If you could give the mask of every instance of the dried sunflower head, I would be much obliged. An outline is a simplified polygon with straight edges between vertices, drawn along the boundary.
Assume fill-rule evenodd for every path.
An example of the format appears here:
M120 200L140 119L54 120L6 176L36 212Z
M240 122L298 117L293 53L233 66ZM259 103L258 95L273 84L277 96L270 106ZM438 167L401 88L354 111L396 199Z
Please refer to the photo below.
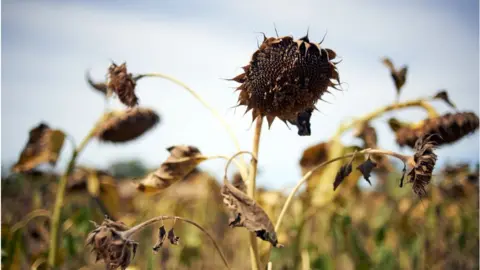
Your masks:
M335 58L336 54L333 50L321 48L319 43L310 42L308 36L295 40L290 36L265 38L257 51L253 54L249 65L242 68L245 72L232 79L242 84L237 88L240 92L237 104L247 106L247 112L251 110L253 118L266 116L269 126L277 117L283 121L296 121L298 115L308 110L315 108L315 103L328 91L328 87L337 85L332 80L339 81L339 77L335 64L331 60Z
M135 90L136 82L133 77L132 74L127 72L126 62L119 66L114 63L112 63L108 70L108 75L109 79L107 84L107 88L113 90L117 95L122 103L129 107L135 107L138 103L138 99L135 94Z
M329 143L325 142L323 142L318 144L311 146L304 150L303 154L299 162L300 165L304 174L310 170L314 167L322 163L323 162L327 161L329 148Z
M101 141L118 142L126 142L137 138L155 126L159 122L160 118L153 110L146 108L137 108L125 111L118 111L109 113L97 127L96 135Z
M100 260L104 260L107 269L126 269L135 255L138 243L135 242L129 239L125 239L120 233L129 229L126 225L121 222L116 222L106 218L101 225L96 227L87 237L86 242L86 246L92 246L92 251L96 256L96 261Z
M407 181L413 185L413 190L418 196L422 196L426 195L425 187L429 184L431 179L433 170L437 159L437 156L434 151L436 145L435 141L430 140L435 136L431 136L423 137L417 140L414 147L415 151L413 158L414 166L408 174L409 180Z
M419 138L436 134L430 138L438 145L447 144L455 142L478 129L479 125L479 118L474 112L459 112L453 114L449 113L433 118L429 118L414 126L407 126L399 127L396 131L396 141L401 147L406 145L413 148L416 142Z

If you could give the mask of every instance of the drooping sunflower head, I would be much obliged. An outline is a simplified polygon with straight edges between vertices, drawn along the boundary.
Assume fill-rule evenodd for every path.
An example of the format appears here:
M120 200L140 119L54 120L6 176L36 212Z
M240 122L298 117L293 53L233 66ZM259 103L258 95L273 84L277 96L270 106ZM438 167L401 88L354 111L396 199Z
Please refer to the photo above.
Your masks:
M295 40L290 36L265 38L257 51L253 53L250 63L242 68L245 72L232 79L242 84L237 88L240 92L237 104L247 106L247 112L251 110L253 118L266 116L269 126L277 117L283 121L295 121L298 115L305 111L315 109L315 103L328 91L328 87L335 87L339 81L339 76L335 64L332 60L337 56L333 50L322 48L319 43L310 42L308 36Z
M407 146L414 148L416 142L419 138L432 135L436 135L431 138L438 146L453 143L474 132L479 128L479 118L474 112L458 112L453 114L449 113L433 118L428 118L413 126L405 125L394 128L397 143L401 146Z

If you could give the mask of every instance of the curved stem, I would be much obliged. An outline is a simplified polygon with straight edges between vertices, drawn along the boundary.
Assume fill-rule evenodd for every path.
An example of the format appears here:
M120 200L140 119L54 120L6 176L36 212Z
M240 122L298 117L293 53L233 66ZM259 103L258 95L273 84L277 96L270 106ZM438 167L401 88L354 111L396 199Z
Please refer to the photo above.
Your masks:
M214 108L197 93L195 91L179 80L167 75L159 73L146 73L139 76L146 77L156 77L165 79L170 81L182 87L186 90L191 94L201 103L219 120L226 130L230 136L238 151L242 150L241 149L239 142L235 134L230 126L227 122L218 111Z
M60 237L60 226L61 210L62 210L66 187L68 180L69 175L70 175L74 168L76 159L79 154L86 146L90 140L90 139L94 137L96 129L96 125L84 139L76 149L74 149L68 165L66 169L59 182L57 190L56 198L53 211L51 228L50 239L49 251L48 258L48 264L51 268L55 267L57 258L58 248Z
M365 149L360 151L335 158L324 162L316 166L305 174L302 178L293 189L290 193L285 202L275 225L275 231L278 231L285 214L291 203L294 196L301 186L308 181L313 173L317 170L331 163L348 158L350 158L355 155L364 154L378 154L391 156L397 158L401 160L405 163L409 162L411 159L409 156L405 156L391 151L378 149Z
M262 127L263 117L259 116L261 117L257 117L255 131L253 141L253 147L252 154L253 152L253 157L251 161L251 169L249 173L249 179L247 187L247 194L255 201L256 181L257 168L258 160L258 156L260 140L261 131ZM252 270L258 270L260 262L259 257L257 242L255 233L250 233L250 252L251 264Z
M27 214L23 219L12 226L11 231L12 234L18 230L19 229L25 226L32 220L35 218L39 217L43 217L50 218L50 213L48 210L42 209L37 209Z
M250 154L254 160L255 158L255 157L253 153L249 151L239 151L230 157L226 157L227 161L226 165L225 163L224 174L224 180L228 179L227 178L227 174L230 163L233 161L237 166L238 168L238 164L234 157L236 157L243 154ZM249 173L245 171L243 174L241 173L242 179L247 179L248 174Z
M214 245L217 251L221 257L227 269L231 269L222 251L213 237L209 232L196 222L181 217L175 216L160 216L153 218L135 226L126 231L120 233L126 240L132 236L136 233L142 230L148 226L163 220L167 220L171 219L178 220L188 223L196 227L201 230L204 234L208 236Z
M382 115L387 112L410 107L420 107L426 110L427 113L430 118L439 116L434 108L424 99L418 99L414 100L388 105L378 109L362 117L351 122L341 126L337 132L337 134L341 134L360 123L370 121Z

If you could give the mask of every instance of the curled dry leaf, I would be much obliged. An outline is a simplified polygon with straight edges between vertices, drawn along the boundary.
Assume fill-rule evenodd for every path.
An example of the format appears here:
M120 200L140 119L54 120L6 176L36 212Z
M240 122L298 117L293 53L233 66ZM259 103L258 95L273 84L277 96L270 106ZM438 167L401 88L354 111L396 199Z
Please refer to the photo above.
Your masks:
M352 157L348 163L344 165L342 165L336 175L335 180L333 185L334 192L337 188L343 181L352 171L352 164L355 157L355 152Z
M311 128L310 119L312 115L313 109L309 108L306 109L306 110L297 114L297 118L294 120L289 120L290 123L298 127L298 135L301 136L310 136L311 134Z
M146 108L137 108L139 107L124 111L116 111L106 114L103 120L98 125L97 123L96 137L103 141L107 141L117 143L130 141L139 137L154 127L159 122L160 118L153 110Z
M369 178L371 175L372 170L378 165L373 161L372 161L370 156L368 156L367 160L359 165L357 168L363 175L366 181L371 185Z
M245 182L241 176L242 175L238 172L234 174L232 182L233 186L234 186L241 191L245 193L247 192L247 188Z
M94 82L91 77L88 70L85 73L85 78L87 82L91 87L104 95L107 95L107 84L104 82Z
M436 94L433 98L436 99L440 99L447 103L450 107L455 108L456 108L456 106L449 98L447 91L443 90L442 90Z
M164 163L154 172L146 176L137 186L137 190L144 192L157 192L165 189L174 183L182 179L194 169L198 164L207 159L208 158L202 155L198 148L192 146L182 145L177 146L173 146L166 149L170 152L170 155Z
M281 247L278 243L277 236L272 223L265 211L252 199L244 193L232 185L225 181L224 185L221 190L221 193L224 199L223 201L226 206L231 209L234 215L234 219L228 224L232 227L244 227L248 230L256 233L256 236L265 241L269 242L275 247Z
M180 244L179 243L179 241L180 237L176 236L174 232L174 228L172 227L168 232L168 238L171 244L176 245Z
M25 172L33 169L39 165L45 163L50 163L52 166L56 164L65 139L65 134L59 130L54 130L44 123L40 123L38 126L30 130L29 139L22 152L19 159L13 168L13 172Z
M167 236L167 234L164 226L162 225L159 229L159 233L157 241L153 248L152 248L154 252L158 252L158 251L162 246Z
M396 88L397 93L397 97L400 93L401 89L405 83L406 81L406 76L408 68L407 66L403 66L402 68L398 69L395 68L392 62L389 58L384 58L382 61L388 69L389 69Z

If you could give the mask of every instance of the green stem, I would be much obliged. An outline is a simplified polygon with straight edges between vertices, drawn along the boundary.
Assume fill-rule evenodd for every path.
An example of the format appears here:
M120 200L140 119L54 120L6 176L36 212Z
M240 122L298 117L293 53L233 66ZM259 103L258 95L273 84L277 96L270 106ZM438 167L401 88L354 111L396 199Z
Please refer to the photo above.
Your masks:
M74 168L76 159L79 154L86 146L90 140L90 139L94 137L96 129L96 125L90 132L83 140L77 148L73 150L73 152L67 167L59 182L57 190L53 213L52 218L50 238L50 242L48 258L48 266L55 269L61 233L60 228L61 209L62 210L66 187L68 180L69 175L70 175Z
M261 130L262 128L263 117L259 116L261 117L257 117L255 131L253 141L253 148L252 152L254 156L251 161L251 170L249 176L249 180L247 184L247 194L255 201L256 181L257 168L258 160L258 156L260 141ZM259 270L259 266L260 262L259 258L258 247L255 233L249 233L250 237L249 236L250 242L250 252L251 266L252 270Z

